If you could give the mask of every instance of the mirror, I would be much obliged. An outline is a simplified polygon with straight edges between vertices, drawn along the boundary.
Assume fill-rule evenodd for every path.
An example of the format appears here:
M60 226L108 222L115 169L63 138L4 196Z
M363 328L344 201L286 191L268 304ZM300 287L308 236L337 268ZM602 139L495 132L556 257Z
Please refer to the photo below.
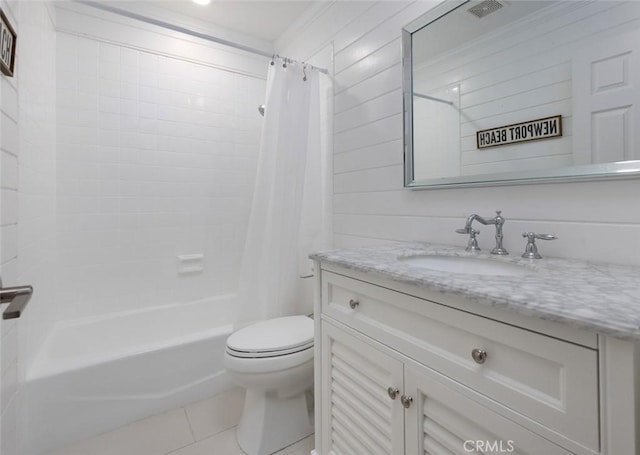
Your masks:
M405 143L405 186L430 188L466 185L488 185L636 176L640 174L640 10L638 1L578 1L482 0L454 1L448 0L403 28L403 68Z

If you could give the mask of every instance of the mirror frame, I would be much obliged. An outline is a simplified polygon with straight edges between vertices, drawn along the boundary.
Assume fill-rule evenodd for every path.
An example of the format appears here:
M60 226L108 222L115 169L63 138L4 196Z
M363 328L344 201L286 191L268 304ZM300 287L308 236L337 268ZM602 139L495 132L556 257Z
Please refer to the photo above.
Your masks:
M402 28L401 52L402 62L403 117L404 143L404 187L411 189L437 189L457 187L497 186L504 185L602 180L614 178L621 179L637 178L640 174L640 160L582 165L533 171L520 171L418 180L414 177L413 154L413 109L412 34L422 28L446 15L472 0L445 0Z

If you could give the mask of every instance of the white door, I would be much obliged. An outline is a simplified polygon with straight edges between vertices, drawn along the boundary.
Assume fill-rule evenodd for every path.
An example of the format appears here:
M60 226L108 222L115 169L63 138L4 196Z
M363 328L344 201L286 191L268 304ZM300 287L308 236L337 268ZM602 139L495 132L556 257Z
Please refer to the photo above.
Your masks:
M605 163L640 159L640 118L639 114L640 96L640 35L640 31L630 31L584 47L573 59L572 77L573 89L573 111L574 164Z
M323 401L322 406L322 445L324 454L349 455L396 455L404 453L404 416L400 398L403 388L403 368L402 363L343 330L323 321L322 358Z

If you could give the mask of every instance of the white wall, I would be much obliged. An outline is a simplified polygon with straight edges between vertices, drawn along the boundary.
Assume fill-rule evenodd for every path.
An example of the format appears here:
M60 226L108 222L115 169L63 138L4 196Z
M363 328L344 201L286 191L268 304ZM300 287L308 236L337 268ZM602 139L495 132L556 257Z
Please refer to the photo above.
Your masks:
M17 79L1 75L0 80L0 172L0 273L4 286L18 285L18 167L19 145L18 122L18 102ZM10 434L16 430L17 397L18 387L18 346L19 324L17 320L0 321L0 453L15 453L15 438ZM17 23L17 13L5 3L0 4L12 25Z
M58 8L58 219L58 268L60 289L73 289L59 306L58 321L191 300L235 292L250 206L262 118L256 108L264 102L267 60L107 13L86 8L87 15ZM179 274L177 255L204 254L203 272Z
M472 212L491 217L495 209L502 209L505 219L505 245L514 255L523 252L525 243L520 234L526 230L558 234L558 240L540 245L542 255L588 259L640 265L640 212L637 208L637 196L640 192L640 180L609 181L557 184L544 184L461 189L409 190L403 188L402 105L400 51L400 29L437 3L421 2L335 2L322 9L302 26L287 34L275 46L279 53L301 59L306 58L328 43L333 43L335 54L334 171L333 230L335 247L343 247L393 241L420 240L465 246L467 238L453 232L462 226L465 218ZM493 233L490 227L482 227L479 241L484 250L492 248Z
M19 453L17 437L21 383L34 345L46 333L49 316L56 310L53 300L55 281L55 269L52 264L52 254L54 247L55 167L55 32L51 12L46 4L39 2L13 2L0 5L19 35L14 77L0 76L1 103L0 142L2 177L1 181L2 231L0 270L5 286L31 284L37 290L22 318L0 322L1 340L1 435L0 452L4 455L15 455Z
M0 205L0 272L4 286L18 285L18 223L19 219L18 200L18 169L19 145L18 122L19 114L17 77L9 78L2 75L0 79L0 152L1 156ZM19 337L20 320L0 321L0 454L16 454L17 440L15 436L17 425L17 407L19 386L18 377ZM12 25L17 24L17 8L13 9L3 2L2 7ZM3 311L6 305L2 305Z

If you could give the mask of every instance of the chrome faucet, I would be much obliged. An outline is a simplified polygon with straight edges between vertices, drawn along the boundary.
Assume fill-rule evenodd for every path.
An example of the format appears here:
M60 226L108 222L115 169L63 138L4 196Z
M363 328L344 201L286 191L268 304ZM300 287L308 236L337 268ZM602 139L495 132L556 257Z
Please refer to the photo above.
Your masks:
M538 252L535 242L536 239L545 240L554 240L558 238L553 234L539 234L532 232L525 232L521 235L528 240L525 251L522 255L523 258L530 259L541 259L542 257Z
M465 229L457 229L456 232L462 234L468 234L470 235L466 249L466 251L481 251L478 244L476 236L481 232L472 228L468 231Z
M476 214L471 215L467 218L464 229L458 229L456 232L463 234L469 234L470 238L469 243L466 249L468 251L481 251L479 250L475 236L479 233L471 227L474 220L484 225L496 225L496 235L495 233L496 244L495 248L491 250L491 254L502 255L507 255L508 251L504 248L502 243L503 239L502 227L505 221L505 220L501 215L501 211L496 211L496 216L490 219L486 219Z

